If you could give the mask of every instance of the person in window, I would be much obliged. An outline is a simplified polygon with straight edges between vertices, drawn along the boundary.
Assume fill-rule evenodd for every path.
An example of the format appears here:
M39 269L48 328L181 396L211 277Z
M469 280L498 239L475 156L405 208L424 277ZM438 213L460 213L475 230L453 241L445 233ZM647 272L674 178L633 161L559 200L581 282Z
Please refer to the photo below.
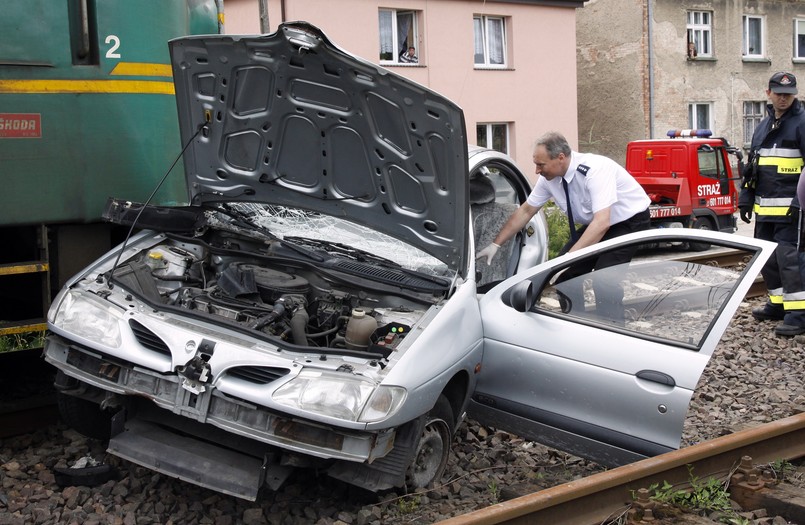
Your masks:
M399 57L400 62L405 63L418 63L418 58L415 49L412 45L408 50Z
M689 60L695 59L697 56L697 51L695 43L693 41L689 41L688 43L687 56Z
M509 218L490 245L478 252L476 259L485 259L489 265L500 246L525 227L528 222L549 200L553 200L568 216L571 238L559 253L572 252L599 242L632 232L648 229L650 225L649 203L650 199L643 188L624 168L608 157L572 151L565 137L558 132L549 132L538 140L534 149L533 160L539 177L527 199ZM634 250L629 249L608 252L584 264L575 265L562 279L569 279L592 270L597 270L629 262L634 254ZM603 288L596 291L596 304L606 301L612 317L622 319L622 305L623 291L618 284L600 278L593 286ZM576 231L576 224L582 227Z
M797 189L805 159L805 110L797 97L797 80L794 74L779 71L770 77L766 93L770 102L767 106L767 115L755 128L747 161L742 174L742 186L739 198L739 213L741 220L750 224L753 213L755 218L754 237L777 242L774 256L768 260L761 272L768 290L768 297L765 306L753 309L752 314L757 321L776 320L783 322L775 327L775 334L782 336L792 336L805 333L805 260L800 257L798 251L799 236L798 225L800 202L797 198Z

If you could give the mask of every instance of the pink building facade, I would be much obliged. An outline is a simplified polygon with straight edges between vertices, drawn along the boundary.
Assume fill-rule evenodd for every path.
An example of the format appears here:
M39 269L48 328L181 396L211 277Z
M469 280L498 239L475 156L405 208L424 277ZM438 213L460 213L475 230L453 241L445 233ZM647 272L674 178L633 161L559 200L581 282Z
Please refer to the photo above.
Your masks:
M533 173L532 150L534 140L546 131L555 130L564 133L574 148L578 143L576 80L576 8L582 7L585 1L529 0L509 1L471 0L225 0L225 32L231 34L251 34L272 32L284 21L304 20L318 26L340 47L367 60L384 66L447 96L464 109L469 142L506 151L526 173ZM417 61L409 62L399 54L413 46Z

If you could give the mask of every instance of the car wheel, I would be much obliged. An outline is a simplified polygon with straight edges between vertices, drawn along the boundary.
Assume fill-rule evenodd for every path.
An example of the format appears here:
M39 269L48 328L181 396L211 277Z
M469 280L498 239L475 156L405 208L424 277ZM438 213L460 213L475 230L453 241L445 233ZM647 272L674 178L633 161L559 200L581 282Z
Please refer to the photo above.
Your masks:
M713 229L710 219L703 217L698 217L693 220L691 227L694 229L705 230L709 231ZM705 251L711 249L711 244L707 243L690 242L687 248L691 251Z
M102 410L99 405L90 401L62 393L57 392L57 406L63 422L85 436L92 438L104 440L109 439L111 434L111 414Z
M409 488L425 488L440 480L445 470L449 456L453 433L454 422L452 409L446 397L440 396L436 404L426 417L424 426L416 447L414 458L406 474L406 480Z

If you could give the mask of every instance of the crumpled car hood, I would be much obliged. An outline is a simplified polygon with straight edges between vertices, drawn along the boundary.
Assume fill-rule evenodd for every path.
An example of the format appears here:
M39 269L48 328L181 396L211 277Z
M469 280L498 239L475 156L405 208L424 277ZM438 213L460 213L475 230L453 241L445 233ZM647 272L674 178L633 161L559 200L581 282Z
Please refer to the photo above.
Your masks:
M467 139L462 110L446 98L418 84L336 48L318 28L303 22L283 23L275 34L259 36L218 35L183 37L169 42L182 141L186 146L184 162L190 199L193 206L216 201L249 201L297 207L360 222L422 249L464 276L467 267L468 223Z

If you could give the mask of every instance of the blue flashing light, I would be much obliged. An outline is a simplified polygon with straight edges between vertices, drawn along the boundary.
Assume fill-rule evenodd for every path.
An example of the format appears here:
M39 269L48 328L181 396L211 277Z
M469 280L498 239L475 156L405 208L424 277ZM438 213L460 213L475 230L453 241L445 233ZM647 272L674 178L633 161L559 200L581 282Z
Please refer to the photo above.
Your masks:
M666 135L671 138L685 137L689 137L708 138L712 136L712 131L708 129L686 129L682 130L669 130Z

